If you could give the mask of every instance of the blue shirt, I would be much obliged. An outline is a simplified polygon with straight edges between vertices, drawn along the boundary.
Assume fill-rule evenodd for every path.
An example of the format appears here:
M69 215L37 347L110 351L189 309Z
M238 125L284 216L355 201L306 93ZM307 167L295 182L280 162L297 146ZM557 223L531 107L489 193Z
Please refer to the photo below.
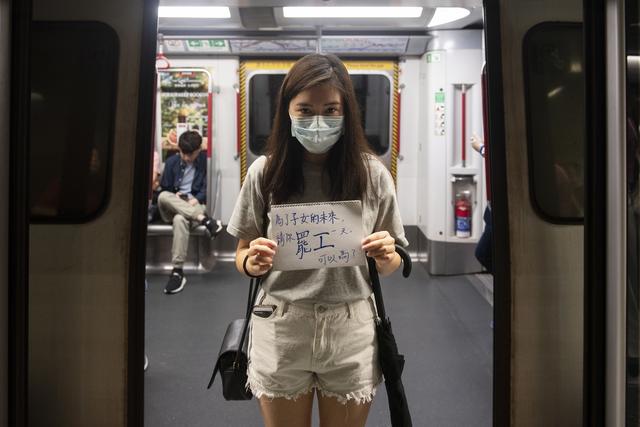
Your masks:
M182 178L179 184L179 189L180 193L185 194L191 194L192 186L194 180L195 174L195 168L193 164L186 164L183 174Z

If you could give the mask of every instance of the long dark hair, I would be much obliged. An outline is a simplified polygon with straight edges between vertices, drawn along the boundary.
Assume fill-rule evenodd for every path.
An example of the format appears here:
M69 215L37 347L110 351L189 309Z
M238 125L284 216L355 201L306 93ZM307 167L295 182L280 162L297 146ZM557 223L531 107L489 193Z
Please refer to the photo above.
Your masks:
M291 121L289 115L289 105L292 99L301 92L316 86L327 84L338 90L341 94L344 118L344 132L340 139L330 150L324 165L324 174L330 178L329 194L332 200L363 199L367 187L368 171L365 156L371 153L365 138L361 123L361 117L352 83L346 68L336 56L328 54L311 54L299 59L287 73L279 92L276 112L271 133L267 141L265 153L267 157L261 188L264 195L271 195L272 204L285 203L293 194L303 194L304 190L303 168L304 148L291 134Z

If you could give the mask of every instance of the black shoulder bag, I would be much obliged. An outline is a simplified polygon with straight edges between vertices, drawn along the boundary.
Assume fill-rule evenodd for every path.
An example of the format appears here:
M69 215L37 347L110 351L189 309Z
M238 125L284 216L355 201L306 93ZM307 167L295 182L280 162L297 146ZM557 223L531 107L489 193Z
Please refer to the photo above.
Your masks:
M227 327L213 372L207 388L211 387L214 381L216 375L219 371L222 379L223 397L227 400L249 400L253 397L251 391L246 387L247 379L248 355L247 334L250 321L251 311L257 295L260 286L261 278L251 278L247 303L245 318L232 321Z

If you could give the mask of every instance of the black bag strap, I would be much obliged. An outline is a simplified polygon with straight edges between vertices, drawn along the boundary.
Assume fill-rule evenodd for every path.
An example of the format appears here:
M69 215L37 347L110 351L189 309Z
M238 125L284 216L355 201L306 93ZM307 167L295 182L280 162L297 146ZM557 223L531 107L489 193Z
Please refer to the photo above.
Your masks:
M234 360L233 367L235 370L239 366L241 351L243 347L250 321L251 311L257 297L257 294L260 287L261 282L261 278L259 277L257 278L252 278L250 281L249 293L248 297L246 310L245 321L239 347Z
M376 266L374 258L367 257L370 278L371 280L371 285L375 299L376 308L378 316L381 320L386 318L386 313L380 285L379 275Z
M233 364L233 368L236 369L239 365L241 350L243 347L249 325L253 305L254 305L261 285L262 277L252 277L250 280L250 284L245 316L245 321L238 352L236 352L236 356ZM268 213L269 204L265 204L262 214L263 222L263 236L267 236L267 230L268 226L267 222L268 218L267 211Z
M371 281L371 286L374 294L377 312L380 319L386 319L386 312L380 285L380 281L374 258L367 258L369 273ZM404 248L396 244L395 247L396 252L400 255L403 263L403 271L402 273L405 278L409 277L412 268L412 264L410 256Z

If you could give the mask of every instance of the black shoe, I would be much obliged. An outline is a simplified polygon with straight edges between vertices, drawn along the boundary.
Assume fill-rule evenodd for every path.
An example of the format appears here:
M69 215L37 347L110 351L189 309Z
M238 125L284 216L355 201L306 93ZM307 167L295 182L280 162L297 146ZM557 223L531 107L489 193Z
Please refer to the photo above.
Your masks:
M223 227L221 221L218 219L213 219L209 217L205 217L205 218L202 222L206 229L207 233L212 240L222 231Z
M184 287L186 283L186 279L182 273L178 271L174 270L172 272L168 282L164 290L165 294L174 294L180 292Z

